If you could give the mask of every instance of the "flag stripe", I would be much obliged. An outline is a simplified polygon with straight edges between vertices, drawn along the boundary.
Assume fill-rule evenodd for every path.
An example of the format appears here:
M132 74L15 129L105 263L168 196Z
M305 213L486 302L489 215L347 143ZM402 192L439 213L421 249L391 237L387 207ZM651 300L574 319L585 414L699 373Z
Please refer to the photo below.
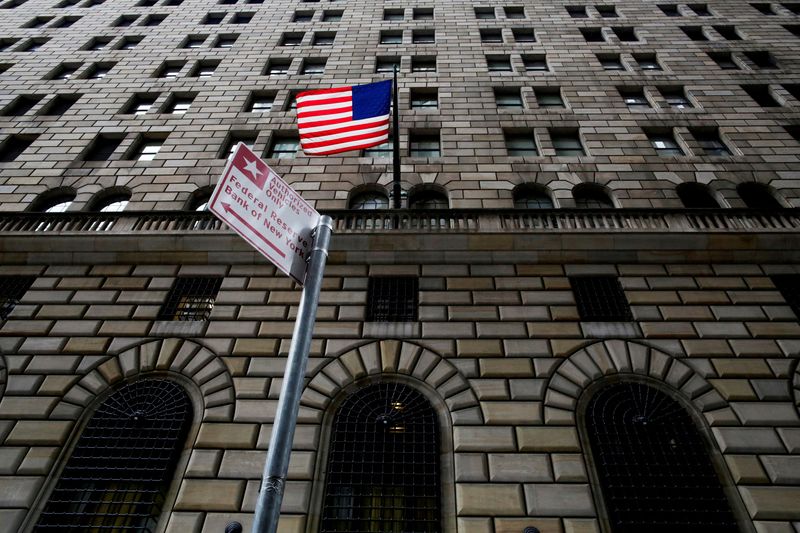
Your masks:
M387 117L384 121L376 122L370 128L370 125L359 126L355 126L351 124L336 128L325 127L316 132L310 133L308 135L309 140L315 141L325 137L336 135L344 135L355 132L376 132L385 131L388 118Z
M323 147L304 149L306 153L314 155L322 155L338 153L347 151L367 148L385 143L388 139L388 134L381 137L377 137L365 140L360 142L356 141L336 144Z
M336 119L336 120L309 121L304 123L302 129L307 134L319 133L318 132L328 129L334 129L348 125L356 127L368 127L373 123L388 121L389 117L387 116L383 116L357 121Z
M307 140L304 144L304 146L313 147L337 144L341 143L345 139L360 141L370 138L385 135L384 128L374 128L373 131L367 131L359 130L358 135L351 132L322 136Z

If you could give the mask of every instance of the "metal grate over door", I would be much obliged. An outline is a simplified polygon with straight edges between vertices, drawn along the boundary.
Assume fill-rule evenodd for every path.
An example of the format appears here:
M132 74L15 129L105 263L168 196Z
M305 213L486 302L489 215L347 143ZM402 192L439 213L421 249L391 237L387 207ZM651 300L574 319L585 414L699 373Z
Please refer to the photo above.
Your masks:
M334 421L328 460L326 485L320 532L373 533L438 533L440 528L439 440L436 416L429 402L417 391L399 383L379 383L366 387L347 398L338 410Z
M152 533L155 529L192 417L192 409L186 393L175 382L152 379L127 385L108 398L97 410L84 430L34 530L38 533L65 532L123 532Z
M652 387L637 383L619 383L607 387L598 392L589 403L586 415L586 426L603 495L613 533L735 533L739 530L702 437L687 411L674 400Z

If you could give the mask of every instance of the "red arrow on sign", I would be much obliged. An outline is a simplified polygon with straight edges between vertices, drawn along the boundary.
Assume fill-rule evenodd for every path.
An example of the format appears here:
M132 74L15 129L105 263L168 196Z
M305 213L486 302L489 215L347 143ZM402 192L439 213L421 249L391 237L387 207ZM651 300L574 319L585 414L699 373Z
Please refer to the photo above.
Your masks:
M248 228L262 241L272 248L280 257L285 258L285 253L278 248L271 242L265 238L231 207L229 203L221 202L221 204L226 212L231 214L239 220L243 224Z

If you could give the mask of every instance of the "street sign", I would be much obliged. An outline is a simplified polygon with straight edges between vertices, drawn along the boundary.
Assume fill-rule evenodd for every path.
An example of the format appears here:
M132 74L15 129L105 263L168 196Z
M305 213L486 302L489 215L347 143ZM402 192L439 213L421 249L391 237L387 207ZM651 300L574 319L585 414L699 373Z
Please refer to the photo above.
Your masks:
M239 143L232 154L209 202L209 210L224 222L282 271L303 286L305 279L308 259L313 243L312 232L319 222L320 214L315 210L265 163L243 143Z

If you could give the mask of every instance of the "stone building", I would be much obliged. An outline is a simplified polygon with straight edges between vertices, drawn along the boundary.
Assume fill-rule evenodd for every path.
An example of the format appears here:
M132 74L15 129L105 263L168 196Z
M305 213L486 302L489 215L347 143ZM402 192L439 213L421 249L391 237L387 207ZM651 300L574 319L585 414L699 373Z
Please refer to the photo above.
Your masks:
M221 532L230 520L250 525L301 290L203 209L233 144L245 141L335 224L280 525L281 533L352 532L567 533L696 531L800 533L800 232L800 4L712 0L702 3L624 0L596 4L570 0L0 0L0 532L90 531ZM300 90L384 80L398 64L403 208L388 209L392 169L389 147L312 159L298 152L293 97Z

